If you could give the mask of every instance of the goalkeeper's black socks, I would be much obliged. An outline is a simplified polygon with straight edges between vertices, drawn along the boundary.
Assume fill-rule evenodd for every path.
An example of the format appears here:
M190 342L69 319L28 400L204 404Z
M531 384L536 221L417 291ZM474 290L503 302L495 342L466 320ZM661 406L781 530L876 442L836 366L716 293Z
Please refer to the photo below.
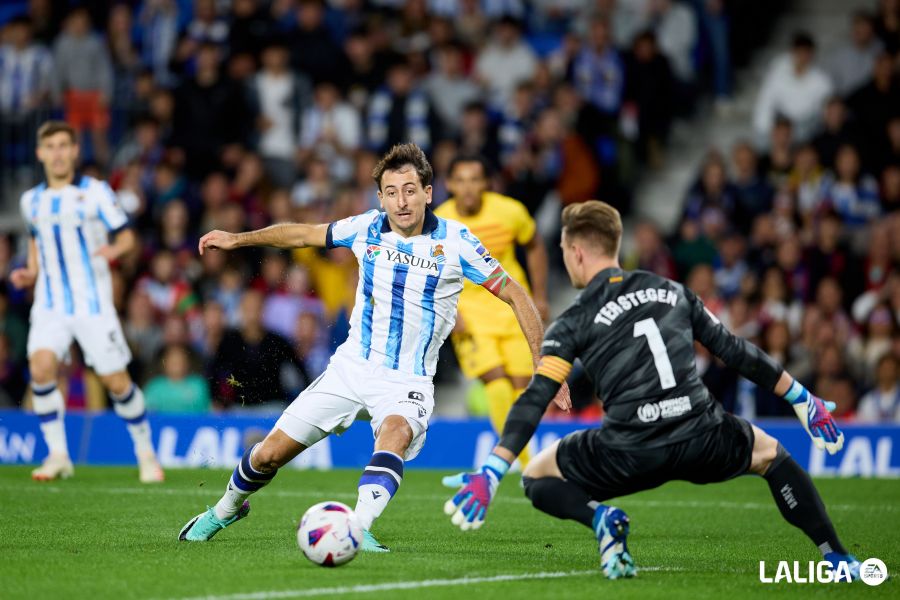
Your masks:
M833 552L847 554L837 535L823 503L808 473L779 445L777 455L764 476L768 483L776 503L785 520L801 530L808 536L824 555Z
M523 477L525 492L535 508L558 518L578 521L593 530L593 519L598 502L592 501L588 493L573 483L556 477L549 477L537 478Z

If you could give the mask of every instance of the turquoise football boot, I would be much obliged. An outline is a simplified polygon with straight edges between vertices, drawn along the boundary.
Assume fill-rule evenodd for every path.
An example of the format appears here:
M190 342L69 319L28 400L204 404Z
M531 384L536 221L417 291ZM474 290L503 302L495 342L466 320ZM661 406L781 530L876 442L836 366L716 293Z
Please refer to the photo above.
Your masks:
M369 530L363 530L363 541L361 549L362 551L366 552L385 553L390 552L389 548L380 543Z
M208 507L207 511L198 515L193 518L181 529L178 540L185 541L203 542L208 541L224 528L247 516L250 511L250 506L249 501L244 501L241 507L235 515L229 519L221 520L216 517L214 508Z
M610 579L628 578L636 576L637 572L633 559L628 550L626 540L630 530L630 520L623 510L613 507L600 506L596 511L593 521L594 531L598 541L601 560L601 568L605 576Z

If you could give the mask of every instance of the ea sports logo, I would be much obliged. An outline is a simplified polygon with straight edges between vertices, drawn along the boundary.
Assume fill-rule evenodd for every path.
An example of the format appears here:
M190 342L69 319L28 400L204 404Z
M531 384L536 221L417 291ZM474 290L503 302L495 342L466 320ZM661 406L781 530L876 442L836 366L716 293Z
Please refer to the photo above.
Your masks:
M869 558L861 563L860 568L860 579L866 584L870 586L877 586L884 582L888 576L887 568L884 562L877 558Z
M637 410L637 416L642 422L649 423L658 420L660 416L660 408L658 404L654 403L650 403L640 406Z

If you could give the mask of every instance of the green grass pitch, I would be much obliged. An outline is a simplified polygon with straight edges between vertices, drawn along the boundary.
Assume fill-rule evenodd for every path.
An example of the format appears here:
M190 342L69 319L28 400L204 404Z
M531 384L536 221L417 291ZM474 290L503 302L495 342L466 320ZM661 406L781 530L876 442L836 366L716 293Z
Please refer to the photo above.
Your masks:
M588 531L575 523L556 520L533 510L518 487L518 476L508 476L482 530L464 533L454 528L440 510L449 492L440 486L440 472L408 470L399 494L373 530L393 551L387 555L361 554L346 566L331 570L308 563L296 547L295 526L307 506L330 498L354 505L358 471L285 472L253 498L251 517L222 532L209 544L177 543L179 527L219 497L229 473L222 470L171 470L165 485L141 486L133 469L77 467L75 479L47 484L32 483L25 467L4 467L0 469L0 598L116 598L212 598L224 600L307 597L394 598L643 598L747 597L752 596L870 598L900 597L896 574L900 566L900 480L821 480L817 483L840 534L859 558L880 557L896 576L877 588L856 584L760 584L759 560L766 560L771 575L778 560L816 560L819 554L799 531L783 522L763 481L750 477L704 487L675 483L616 501L632 518L630 545L641 572L634 580L608 581L599 574L596 545Z

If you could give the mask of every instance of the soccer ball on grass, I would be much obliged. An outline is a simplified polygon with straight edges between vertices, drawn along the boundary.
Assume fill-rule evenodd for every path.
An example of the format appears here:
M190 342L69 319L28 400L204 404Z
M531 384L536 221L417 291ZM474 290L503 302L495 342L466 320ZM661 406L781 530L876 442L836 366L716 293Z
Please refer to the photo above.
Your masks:
M352 560L359 550L363 534L354 512L345 504L334 501L325 501L310 507L302 517L297 532L298 544L304 555L312 562L320 566L333 567L345 564Z

